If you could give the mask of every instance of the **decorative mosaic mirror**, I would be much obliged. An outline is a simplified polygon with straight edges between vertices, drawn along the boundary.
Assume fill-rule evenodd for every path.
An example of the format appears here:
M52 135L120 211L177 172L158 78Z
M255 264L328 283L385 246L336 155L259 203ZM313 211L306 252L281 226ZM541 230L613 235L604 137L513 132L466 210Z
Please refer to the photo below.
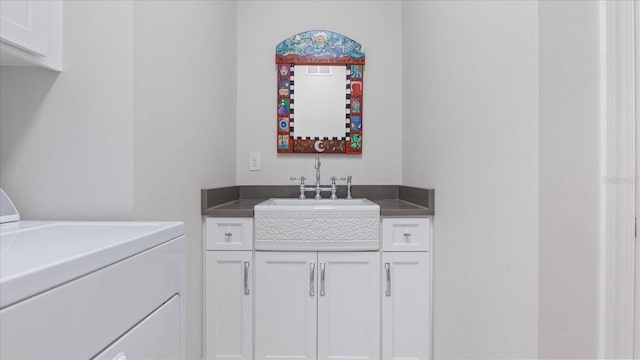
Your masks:
M280 42L276 47L277 83L277 151L281 153L334 153L361 154L363 142L363 77L365 57L361 44L341 34L325 30L313 30L299 33Z

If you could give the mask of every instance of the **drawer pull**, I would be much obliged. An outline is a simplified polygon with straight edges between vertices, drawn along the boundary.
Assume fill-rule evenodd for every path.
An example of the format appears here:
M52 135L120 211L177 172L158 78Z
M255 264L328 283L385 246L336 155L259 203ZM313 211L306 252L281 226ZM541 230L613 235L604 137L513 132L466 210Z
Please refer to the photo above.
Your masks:
M402 235L405 237L405 241L410 241L411 233L409 233L407 232Z
M314 297L315 295L315 263L311 263L309 264L310 270L310 282L309 295L310 297Z
M249 274L250 262L246 261L245 263L244 261L244 294L246 295L250 295L251 292L249 288L248 282Z
M386 283L385 296L391 296L391 272L390 263L388 262L387 261L384 265L386 276Z
M223 234L225 235L223 236L230 237L233 235L231 232L227 232Z
M321 275L320 274L321 279L320 288L320 296L325 296L325 271L326 263L322 262L324 263L320 263Z

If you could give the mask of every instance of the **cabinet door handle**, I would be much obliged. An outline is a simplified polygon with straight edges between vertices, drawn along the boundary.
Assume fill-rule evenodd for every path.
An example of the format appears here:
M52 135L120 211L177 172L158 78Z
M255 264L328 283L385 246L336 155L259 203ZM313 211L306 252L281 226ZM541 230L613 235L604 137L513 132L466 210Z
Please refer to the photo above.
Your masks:
M244 294L246 295L250 295L251 291L250 291L248 282L249 274L250 262L246 261L245 263L244 261Z
M386 285L385 296L391 296L391 269L389 261L384 264L386 276Z
M225 232L224 235L226 237L231 237L233 234L230 232Z
M320 263L321 274L320 277L321 277L320 282L321 280L320 289L320 296L325 296L325 271L326 263L322 262L324 263Z
M406 232L402 235L405 237L405 241L410 241L411 234L412 233Z
M309 264L310 270L310 280L309 295L310 297L314 297L315 295L315 263L311 263Z

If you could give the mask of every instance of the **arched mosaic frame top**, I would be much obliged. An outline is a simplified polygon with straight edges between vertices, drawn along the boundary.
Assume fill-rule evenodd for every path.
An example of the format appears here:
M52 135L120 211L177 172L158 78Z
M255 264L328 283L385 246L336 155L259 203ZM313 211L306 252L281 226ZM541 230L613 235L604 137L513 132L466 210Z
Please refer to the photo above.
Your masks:
M363 78L365 59L365 55L361 44L341 34L326 30L312 30L296 34L280 42L276 47L277 83L277 152L282 153L331 153L362 154L363 136ZM321 65L346 66L345 133L343 137L328 138L324 137L294 137L295 117L295 65Z

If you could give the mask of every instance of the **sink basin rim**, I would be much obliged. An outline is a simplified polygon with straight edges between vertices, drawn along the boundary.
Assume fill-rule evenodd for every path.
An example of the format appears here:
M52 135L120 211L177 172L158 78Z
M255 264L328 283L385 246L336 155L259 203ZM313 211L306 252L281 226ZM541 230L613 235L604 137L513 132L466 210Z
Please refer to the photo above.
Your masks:
M263 212L292 211L290 210L301 211L321 211L328 210L340 212L365 211L379 210L379 205L365 198L349 199L323 199L319 200L311 199L283 198L271 198L256 205L253 209L258 213Z

